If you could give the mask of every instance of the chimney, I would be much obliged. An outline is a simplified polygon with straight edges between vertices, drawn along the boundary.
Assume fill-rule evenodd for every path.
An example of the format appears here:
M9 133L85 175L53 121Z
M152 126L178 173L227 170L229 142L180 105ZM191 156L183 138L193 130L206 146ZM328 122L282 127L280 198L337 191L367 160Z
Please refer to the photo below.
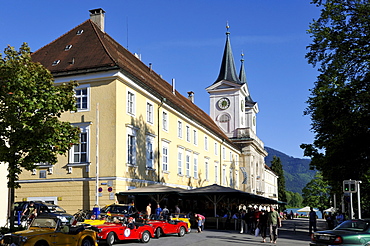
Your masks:
M176 93L174 92L176 91L175 88L175 80L173 77L172 82L172 92L175 96Z
M102 8L98 8L98 9L89 10L90 14L90 20L94 22L100 29L103 33L104 31L104 26L105 12Z
M194 92L192 91L187 92L188 94L188 98L193 104L194 102Z

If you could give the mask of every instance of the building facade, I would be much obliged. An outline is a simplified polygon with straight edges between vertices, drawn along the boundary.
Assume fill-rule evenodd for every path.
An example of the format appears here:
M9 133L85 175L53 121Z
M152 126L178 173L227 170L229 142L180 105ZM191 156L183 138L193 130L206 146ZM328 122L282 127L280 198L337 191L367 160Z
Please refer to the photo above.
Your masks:
M86 21L32 54L32 59L44 65L54 76L56 86L72 80L78 81L79 85L76 89L77 111L62 114L61 120L69 122L80 129L80 143L72 147L67 156L59 156L57 165L38 164L32 172L23 172L20 177L21 188L16 190L16 200L41 200L59 204L69 212L74 212L78 209L91 209L95 204L104 205L115 202L117 192L157 183L188 189L210 185L214 183L262 195L264 186L258 183L265 171L264 158L267 154L263 147L263 143L256 135L255 116L258 111L257 104L251 100L243 72L236 82L226 77L217 81L206 90L210 93L211 112L210 116L194 104L192 92L187 98L176 91L175 84L165 81L135 55L131 53L104 32L104 18L105 12L101 9L90 10L90 19ZM240 110L237 114L227 111L237 105ZM231 50L229 39L227 34L226 48ZM220 77L224 70L221 64ZM224 107L225 98L228 105Z

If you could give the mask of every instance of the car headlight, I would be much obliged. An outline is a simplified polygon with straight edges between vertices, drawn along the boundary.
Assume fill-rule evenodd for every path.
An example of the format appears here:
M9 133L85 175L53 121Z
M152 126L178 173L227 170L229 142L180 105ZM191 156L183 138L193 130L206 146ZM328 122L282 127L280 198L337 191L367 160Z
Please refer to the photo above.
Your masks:
M20 238L22 242L26 242L28 239L27 237L23 237L23 236Z

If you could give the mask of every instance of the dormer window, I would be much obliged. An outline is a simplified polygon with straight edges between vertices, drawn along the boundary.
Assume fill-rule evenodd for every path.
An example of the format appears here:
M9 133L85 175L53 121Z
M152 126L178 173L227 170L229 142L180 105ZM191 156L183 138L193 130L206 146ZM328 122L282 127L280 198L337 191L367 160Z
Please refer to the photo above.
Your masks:
M78 30L76 34L79 35L81 35L83 32L82 28L81 30Z
M65 51L67 51L71 49L72 47L72 45L68 45L65 47Z
M60 62L60 60L55 60L52 64L52 66L55 66L59 64Z

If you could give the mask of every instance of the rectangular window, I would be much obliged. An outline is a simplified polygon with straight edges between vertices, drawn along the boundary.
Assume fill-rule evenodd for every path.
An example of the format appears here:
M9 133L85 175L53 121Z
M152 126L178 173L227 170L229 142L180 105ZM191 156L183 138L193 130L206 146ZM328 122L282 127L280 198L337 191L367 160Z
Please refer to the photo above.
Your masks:
M85 88L77 89L75 90L76 102L76 106L78 111L83 110L87 110L89 105L88 104L88 89L86 86Z
M208 138L209 137L205 136L204 141L204 146L206 151L208 151Z
M168 147L167 143L163 143L162 150L162 170L166 172L168 171Z
M215 178L215 182L217 185L218 181L218 166L216 163L214 167Z
M205 179L208 180L209 180L209 165L208 160L205 160Z
M147 102L147 122L153 124L154 120L153 119L153 105L151 103Z
M239 186L238 184L239 180L238 175L238 171L236 171L235 174L235 185L237 189Z
M219 154L218 153L218 150L217 143L216 141L214 148L215 155Z
M80 143L73 146L73 163L84 163L88 162L88 136L87 131L85 131L80 133ZM82 128L81 130L83 130Z
M223 160L227 159L226 158L226 150L224 146L222 150L223 151L222 156L223 154Z
M190 127L188 126L186 126L186 141L190 142Z
M195 129L193 132L193 139L194 145L197 145L197 132Z
M182 150L179 149L178 152L178 173L179 175L183 175L182 170Z
M178 137L181 138L182 138L182 133L183 135L182 130L183 132L182 127L182 122L180 121L178 121Z
M127 163L131 165L135 165L135 159L136 155L135 153L136 143L135 136L131 135L128 135L127 153L128 157Z
M146 164L147 168L153 168L154 158L153 147L154 137L150 135L147 135L146 140L146 157L147 159Z
M162 116L162 122L163 130L167 131L168 129L168 117L167 112L163 111Z
M128 90L127 99L127 112L130 114L134 115L135 113L135 100L134 93L133 93L129 91Z
M223 185L226 185L226 178L227 180L226 173L226 169L224 166L222 170L222 175Z
M229 174L230 178L229 183L230 181L230 187L233 187L234 186L233 177L233 170L231 167Z
M189 177L190 175L190 153L187 153L186 156L186 161L185 165L186 169L186 176Z
M194 178L196 178L197 180L198 176L198 159L197 155L194 155Z

